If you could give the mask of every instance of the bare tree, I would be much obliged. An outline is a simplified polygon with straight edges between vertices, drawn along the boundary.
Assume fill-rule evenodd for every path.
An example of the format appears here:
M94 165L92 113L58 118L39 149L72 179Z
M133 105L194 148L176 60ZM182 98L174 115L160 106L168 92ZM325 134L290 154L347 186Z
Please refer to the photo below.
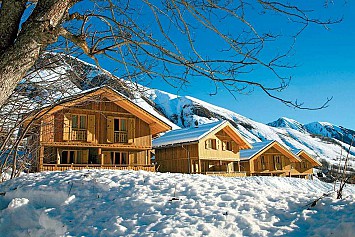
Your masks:
M214 81L216 91L222 86L232 93L236 92L245 93L256 87L264 91L267 95L293 107L304 108L302 103L278 97L275 92L282 90L289 84L290 77L283 74L284 70L294 66L286 61L293 47L294 40L310 23L326 27L340 20L321 19L310 9L303 9L296 3L292 4L282 1L226 1L204 0L195 1L175 0L152 1L148 0L135 1L125 0L3 0L0 7L0 106L4 103L22 79L30 70L43 52L50 49L93 60L99 67L102 60L111 60L110 64L117 70L116 74L122 78L134 81L143 77L145 80L159 78L174 86L183 86L193 79L208 79ZM283 50L277 50L278 39L282 36L277 28L277 21L284 21L296 30L285 38L290 42L290 47ZM251 79L248 75L258 68L265 71L265 78ZM316 109L326 107L329 99L322 105ZM208 45L215 45L214 52ZM257 22L253 18L260 18ZM319 1L321 5L325 2Z

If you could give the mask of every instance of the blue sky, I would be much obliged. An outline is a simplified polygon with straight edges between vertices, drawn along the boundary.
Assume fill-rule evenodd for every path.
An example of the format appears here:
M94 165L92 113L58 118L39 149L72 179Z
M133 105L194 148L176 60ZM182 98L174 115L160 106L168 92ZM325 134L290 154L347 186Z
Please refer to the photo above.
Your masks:
M157 82L151 84L155 88L182 95L189 95L219 106L229 109L257 121L265 123L273 121L283 116L295 119L302 123L307 123L315 121L326 121L352 129L355 129L354 119L355 117L355 98L353 98L355 87L355 26L355 9L353 4L347 3L346 5L332 6L327 9L322 9L321 14L328 14L334 17L344 17L343 21L339 24L333 25L327 30L320 26L309 26L297 39L293 54L289 61L298 65L296 69L286 72L293 76L289 87L281 93L277 94L282 97L305 102L306 106L315 107L321 105L329 97L334 97L327 108L315 111L303 110L290 108L279 102L268 97L262 92L256 88L252 94L248 95L243 95L235 94L236 100L226 91L222 89L214 97L209 94L214 90L212 84L193 80L191 84L183 89L178 91L168 85ZM287 44L281 44L277 46L286 48ZM287 26L285 23L283 30L287 33ZM260 25L264 27L262 22L255 22Z
M355 130L354 120L355 116L355 101L353 97L355 86L355 8L354 3L345 1L336 1L336 5L331 5L327 8L322 7L323 1L297 1L303 8L316 10L311 15L322 19L343 17L343 22L330 26L329 31L318 25L311 25L298 37L294 48L288 59L289 63L298 65L295 69L283 71L283 76L292 76L290 86L282 92L275 95L288 99L303 102L310 107L317 107L324 103L327 98L334 97L327 108L314 111L290 108L280 102L270 98L257 88L250 95L234 94L235 98L226 90L220 87L217 94L213 96L209 95L214 91L214 84L208 80L192 77L188 77L190 84L180 89L174 88L158 79L152 81L144 78L140 83L150 87L181 95L188 95L231 110L259 122L267 123L282 117L292 118L302 123L307 123L317 121L325 121ZM296 31L291 24L272 15L266 21L263 15L258 15L251 11L249 21L260 31L274 31L283 35L292 35ZM204 53L214 56L220 56L217 49L220 41L201 31L196 30L193 35L198 43L196 47ZM263 58L272 55L279 51L284 51L289 48L291 40L286 37L276 43L270 43L263 53ZM271 73L264 70L256 70L252 72L241 76L246 79L269 82ZM152 20L152 16L143 11L136 16L138 22ZM230 22L221 22L221 27L230 30L241 26ZM179 36L175 37L176 42L184 52L188 52L188 45L184 45ZM115 64L107 62L101 65L111 71L118 68ZM174 35L177 31L171 28L169 34ZM153 34L160 32L151 26ZM115 70L116 75L121 76Z

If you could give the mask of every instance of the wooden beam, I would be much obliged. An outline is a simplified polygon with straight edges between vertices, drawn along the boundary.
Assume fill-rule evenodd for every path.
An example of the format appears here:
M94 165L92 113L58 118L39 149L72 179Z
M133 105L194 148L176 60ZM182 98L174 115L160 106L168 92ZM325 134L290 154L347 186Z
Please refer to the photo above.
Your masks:
M150 146L137 146L133 144L125 145L127 144L97 144L85 142L79 143L81 142L42 142L41 144L42 146L57 147L69 147L86 148L90 147L95 148L117 149L137 150L138 151L150 150L153 148Z

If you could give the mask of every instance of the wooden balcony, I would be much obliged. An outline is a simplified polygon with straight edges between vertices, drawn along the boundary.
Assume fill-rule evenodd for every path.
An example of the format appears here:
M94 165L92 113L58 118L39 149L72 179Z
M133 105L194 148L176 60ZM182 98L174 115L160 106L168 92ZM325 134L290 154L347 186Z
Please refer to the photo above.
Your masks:
M136 170L134 171L142 170L151 172L155 172L155 166L153 165L110 165L90 164L44 164L40 166L40 172L43 171L59 171L72 170L93 169L99 169L118 170Z
M215 176L232 177L246 177L246 172L230 172L220 171L216 171L214 172L205 172L206 175Z
M128 141L128 135L127 131L115 131L114 134L114 143L127 143Z
M72 129L71 134L71 140L76 141L86 141L87 139L87 130L85 129Z

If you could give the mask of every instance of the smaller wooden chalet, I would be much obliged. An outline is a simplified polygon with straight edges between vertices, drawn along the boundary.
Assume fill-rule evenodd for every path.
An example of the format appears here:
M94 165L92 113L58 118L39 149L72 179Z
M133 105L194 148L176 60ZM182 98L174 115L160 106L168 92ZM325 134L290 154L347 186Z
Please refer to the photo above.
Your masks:
M313 168L315 167L322 166L322 164L309 154L305 151L301 149L294 149L291 151L301 159L301 162L292 163L291 176L294 177L307 178L311 178L313 175Z
M253 147L252 149L246 150L241 151L240 156L240 169L246 173L251 176L257 175L278 176L291 176L292 172L292 164L301 162L300 158L294 154L288 149L276 141L272 141L268 140L262 142L252 143Z
M113 169L128 169L154 171L154 167L151 163L150 155L152 147L152 137L160 133L170 130L171 126L159 118L141 107L125 96L108 86L104 86L85 91L61 101L56 105L44 108L28 118L25 126L30 123L31 131L28 141L34 156L38 159L38 171L48 171L74 169L96 168Z
M220 121L189 128L173 130L168 132L162 136L153 140L153 147L155 150L155 159L158 169L157 171L166 172L193 173L214 174L230 176L240 176L239 170L234 170L234 162L239 162L240 149L247 149L252 147L228 121Z

